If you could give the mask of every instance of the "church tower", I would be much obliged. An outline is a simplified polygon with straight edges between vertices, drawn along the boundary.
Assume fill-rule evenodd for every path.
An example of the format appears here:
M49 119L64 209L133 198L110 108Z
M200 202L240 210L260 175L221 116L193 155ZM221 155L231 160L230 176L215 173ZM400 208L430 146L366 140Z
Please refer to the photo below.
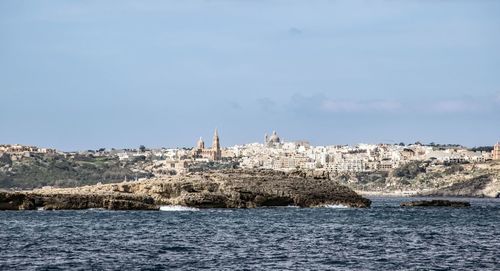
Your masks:
M494 145L494 148L492 152L492 159L495 160L500 160L500 142L496 142L498 143Z
M217 129L215 129L212 146L212 150L213 160L221 160L221 151L219 138Z
M199 141L197 143L197 148L198 150L202 150L206 148L205 147L203 139L200 137Z

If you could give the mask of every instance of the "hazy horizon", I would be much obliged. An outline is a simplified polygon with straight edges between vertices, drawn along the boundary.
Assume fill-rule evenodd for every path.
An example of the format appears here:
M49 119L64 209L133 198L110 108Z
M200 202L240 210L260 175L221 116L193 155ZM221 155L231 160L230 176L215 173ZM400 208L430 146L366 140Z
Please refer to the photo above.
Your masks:
M491 146L500 139L500 1L277 1L238 1L196 0L192 1L49 1L0 1L0 124L0 144L25 144L68 150L108 148L167 147L192 147L201 135L210 146L214 128L219 128L222 146L262 141L266 132L270 134L275 129L284 140L308 140L314 145L333 145L367 143L432 142L470 146Z

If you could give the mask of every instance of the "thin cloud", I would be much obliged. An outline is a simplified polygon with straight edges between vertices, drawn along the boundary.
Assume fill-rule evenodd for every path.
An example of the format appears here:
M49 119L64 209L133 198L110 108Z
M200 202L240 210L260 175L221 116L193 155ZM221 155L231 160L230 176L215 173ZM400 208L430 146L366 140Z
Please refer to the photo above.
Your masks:
M304 32L300 29L295 27L291 27L288 32L292 35L295 36L301 35Z
M437 114L460 113L473 113L486 112L495 110L500 102L500 95L494 96L487 99L461 98L432 101L421 100L401 101L389 99L367 100L345 99L335 99L328 97L323 94L307 95L296 94L292 96L288 107L295 112L307 114L314 113L326 114L339 113L406 113L419 114L432 113Z
M274 111L276 107L276 103L272 100L268 98L264 97L265 98L260 98L256 100L257 103L261 110L265 112L269 112Z
M455 99L453 100L444 100L433 103L430 107L432 111L439 113L451 113L470 112L481 111L487 109L487 105L474 100L467 100Z
M375 112L392 112L400 110L404 107L399 101L391 100L365 100L343 99L333 99L328 97L323 94L318 94L306 96L300 94L296 94L291 97L289 108L296 112L303 113L359 113L368 112L366 113Z
M323 102L321 106L322 109L329 112L372 112L376 111L380 112L389 111L395 111L401 109L402 106L400 102L395 101L391 100L377 100L367 101L345 100L336 100L328 99Z
M238 110L242 108L241 106L238 102L234 101L229 101L229 105L232 109L237 110Z

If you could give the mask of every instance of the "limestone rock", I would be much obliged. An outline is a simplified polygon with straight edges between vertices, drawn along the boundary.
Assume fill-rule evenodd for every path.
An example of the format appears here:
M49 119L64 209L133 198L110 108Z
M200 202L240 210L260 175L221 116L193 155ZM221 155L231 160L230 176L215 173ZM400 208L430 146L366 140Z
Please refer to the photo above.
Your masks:
M327 174L305 175L297 172L287 173L269 170L228 170L224 171L203 172L180 176L172 176L135 182L128 182L79 187L80 188L49 189L37 190L25 193L6 193L0 194L0 210L35 209L41 207L48 209L74 209L101 208L119 210L155 210L160 205L178 205L201 208L251 208L265 206L284 206L293 205L303 207L311 207L340 204L352 207L369 207L372 201L362 197L349 188L329 179Z
M439 200L421 200L423 201L418 201L404 202L400 204L400 206L405 207L453 207L457 208L464 207L470 207L470 203L465 201L459 201Z
M83 194L47 193L43 194L28 192L17 192L13 193L7 192L0 192L0 210L35 210L42 207L45 210L73 210L95 208L101 208L113 210L157 210L158 208L154 203L153 198L145 196L114 194Z

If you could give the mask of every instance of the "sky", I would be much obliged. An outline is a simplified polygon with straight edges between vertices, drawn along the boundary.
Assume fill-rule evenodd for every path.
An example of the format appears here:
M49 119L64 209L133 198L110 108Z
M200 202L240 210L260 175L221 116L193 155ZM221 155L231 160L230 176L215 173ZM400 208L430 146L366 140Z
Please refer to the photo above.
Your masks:
M218 128L222 146L263 141L264 134L276 130L284 140L308 140L315 145L416 142L454 143L469 146L494 145L500 138L500 1L396 1L360 1L230 0L111 1L105 0L51 1L0 0L0 144L25 144L69 150L139 147L192 147L201 135L210 146L214 129Z

